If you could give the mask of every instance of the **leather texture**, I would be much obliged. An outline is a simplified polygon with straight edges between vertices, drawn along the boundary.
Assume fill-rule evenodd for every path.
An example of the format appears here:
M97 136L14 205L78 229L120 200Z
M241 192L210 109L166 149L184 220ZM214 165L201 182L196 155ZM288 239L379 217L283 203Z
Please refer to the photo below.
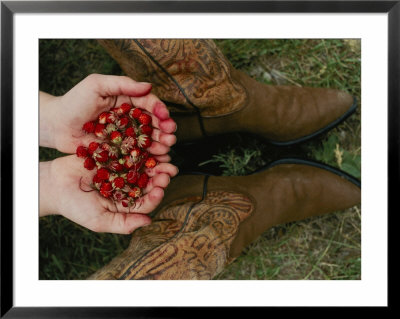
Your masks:
M231 72L233 80L241 85L246 93L245 104L237 111L229 114L210 117L203 116L202 120L207 136L237 132L244 132L258 135L270 141L283 142L291 141L303 138L322 130L350 112L354 111L354 100L352 96L342 91L331 89L288 86L275 86L259 83L244 73L232 68ZM178 127L176 134L179 142L189 142L203 137L199 121L196 115L180 114L176 113L172 115Z
M153 84L153 93L163 100L174 114L172 116L178 126L176 134L179 143L192 141L204 137L203 125L207 136L235 132L245 132L259 135L272 142L283 143L309 138L315 133L332 127L338 119L355 110L353 97L345 92L333 89L315 88L291 86L274 86L260 83L232 66L212 40L192 39L147 39L131 40L127 39L105 40L98 41L120 65L126 74L137 81L146 81ZM199 123L199 114L203 124Z
M245 97L244 89L232 80L230 72L230 64L212 40L202 39L116 39L110 40L104 39L98 41L118 63L127 75L137 81L145 81L153 84L153 93L163 100L170 103L170 110L184 112L194 112L197 107L203 115L213 115L230 113L243 105Z
M196 279L211 279L220 273L224 267L238 257L244 248L269 228L280 224L346 209L360 203L361 199L361 191L359 187L342 176L322 168L304 164L279 164L256 174L244 176L225 176L183 175L172 179L163 200L155 214L151 225L138 229L133 233L131 243L127 250L88 279L179 279L189 280Z

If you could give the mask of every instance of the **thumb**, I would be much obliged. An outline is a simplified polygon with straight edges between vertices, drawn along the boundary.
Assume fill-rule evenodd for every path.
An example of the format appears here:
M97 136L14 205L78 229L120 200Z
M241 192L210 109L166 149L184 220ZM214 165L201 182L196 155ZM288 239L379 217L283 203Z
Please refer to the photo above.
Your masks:
M124 95L132 97L140 97L149 94L152 88L152 84L145 82L137 82L130 78L126 76L103 75L99 74L93 74L87 78L92 81L99 95L104 97L111 96Z
M102 221L101 221L103 232L115 233L120 234L129 234L138 228L151 224L151 218L148 216L143 214L127 213L120 213L106 212L102 217Z

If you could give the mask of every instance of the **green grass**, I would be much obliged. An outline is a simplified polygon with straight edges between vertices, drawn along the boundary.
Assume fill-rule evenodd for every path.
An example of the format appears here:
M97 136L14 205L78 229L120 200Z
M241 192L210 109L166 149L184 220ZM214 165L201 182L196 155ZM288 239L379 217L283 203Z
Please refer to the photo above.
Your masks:
M242 255L217 276L216 280L233 279L330 279L345 280L361 278L361 215L360 206L336 213L271 228L245 249ZM216 42L233 66L246 72L259 81L274 85L280 84L289 85L335 88L351 92L358 100L360 105L361 86L360 82L361 62L360 42L356 40L327 39L259 40L229 39ZM130 235L100 234L94 233L59 216L50 216L39 219L39 279L83 279L106 264L115 256L121 253L129 243ZM344 123L322 136L299 147L279 152L257 141L250 143L242 141L228 145L202 162L202 167L212 164L220 166L223 175L243 175L249 173L275 158L300 153L341 169L357 177L361 175L361 107ZM40 40L40 89L55 95L63 94L90 73L123 75L117 64L95 40ZM54 150L40 147L39 160L44 161L65 155Z
M39 43L39 86L40 90L54 95L61 95L65 93L91 73L97 73L115 75L123 75L119 66L95 40L71 40L67 39L57 40L48 40L42 39Z
M263 233L261 237L247 247L240 257L227 267L214 279L232 279L245 280L249 279L302 280L308 279L321 280L359 280L361 273L360 242L361 238L360 227L361 218L359 209L355 207L345 211L288 224L277 226Z
M256 148L244 148L240 149L236 148L219 154L214 154L211 159L206 161L199 164L201 166L211 163L219 163L219 167L222 168L222 176L232 176L245 175L250 173L260 167L264 166L265 162L262 157L262 153L260 149Z

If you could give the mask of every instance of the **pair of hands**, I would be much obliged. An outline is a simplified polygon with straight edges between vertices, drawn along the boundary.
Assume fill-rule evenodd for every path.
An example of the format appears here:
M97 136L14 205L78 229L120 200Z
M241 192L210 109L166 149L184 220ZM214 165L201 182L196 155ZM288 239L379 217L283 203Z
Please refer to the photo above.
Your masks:
M61 152L73 154L79 145L87 146L90 142L98 140L93 134L83 134L82 125L87 122L96 119L100 113L126 102L134 106L142 108L151 114L154 129L152 134L153 142L148 151L154 155L160 164L146 171L150 178L149 182L145 190L142 203L134 208L125 208L120 203L116 205L103 197L97 192L83 192L79 185L89 185L96 172L86 170L83 166L83 161L75 155L70 155L47 162L40 163L40 216L52 214L59 214L87 228L97 232L106 232L127 234L140 227L150 224L152 220L146 215L155 209L161 201L164 195L164 188L168 186L170 179L178 173L178 169L170 163L169 151L171 146L175 144L176 123L169 117L169 113L165 105L155 95L151 94L151 84L137 82L127 77L92 74L79 83L63 96L55 97L40 91L40 146L55 148Z

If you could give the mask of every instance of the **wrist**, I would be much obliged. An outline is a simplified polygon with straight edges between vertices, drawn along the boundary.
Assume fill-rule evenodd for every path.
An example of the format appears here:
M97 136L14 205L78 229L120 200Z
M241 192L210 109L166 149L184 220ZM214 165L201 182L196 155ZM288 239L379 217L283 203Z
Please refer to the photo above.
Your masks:
M42 146L52 148L56 148L57 131L56 129L56 119L58 118L60 107L60 97L53 96L44 92L40 92L39 96L40 114L40 124L39 145Z
M55 201L57 197L55 196L54 177L52 173L52 161L47 162L40 162L40 171L39 169L40 177L40 185L39 192L40 196L39 203L39 217L50 215L59 214L58 208Z

